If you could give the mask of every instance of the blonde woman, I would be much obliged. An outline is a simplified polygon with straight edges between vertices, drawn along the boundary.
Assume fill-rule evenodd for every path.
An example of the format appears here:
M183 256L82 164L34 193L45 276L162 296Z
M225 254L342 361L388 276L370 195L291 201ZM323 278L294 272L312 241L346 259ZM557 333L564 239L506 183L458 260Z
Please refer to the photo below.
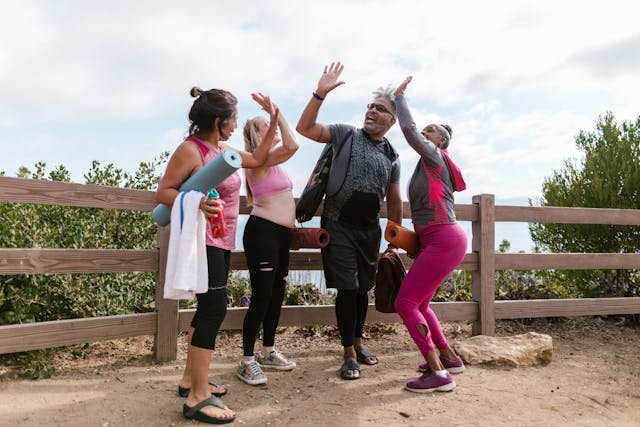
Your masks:
M237 371L238 378L250 385L266 384L267 378L260 368L288 371L297 366L275 348L275 335L284 296L289 264L289 250L291 230L295 224L295 204L292 192L292 182L280 164L288 160L298 149L295 137L284 117L280 115L278 119L278 127L281 134L276 133L274 146L269 153L264 166L245 170L247 195L248 202L253 208L244 230L243 243L250 277L252 294L250 304L243 323L243 356ZM261 115L247 121L244 127L245 150L251 153L260 147L267 135L271 123ZM261 325L263 329L263 349L254 355L255 342Z

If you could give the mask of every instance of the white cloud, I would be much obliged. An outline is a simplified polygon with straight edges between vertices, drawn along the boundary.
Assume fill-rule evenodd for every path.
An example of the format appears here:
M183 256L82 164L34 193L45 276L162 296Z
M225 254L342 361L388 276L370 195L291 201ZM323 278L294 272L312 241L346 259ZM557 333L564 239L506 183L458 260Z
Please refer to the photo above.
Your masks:
M0 144L3 150L0 167L9 173L34 159L85 171L93 158L129 169L167 149L173 150L185 134L187 112L191 102L187 92L192 85L227 88L239 96L241 121L259 111L248 95L257 89L272 95L294 127L326 62L339 59L345 63L344 84L329 95L321 110L320 121L360 124L371 90L381 85L400 82L407 74L415 75L407 94L419 127L431 121L451 123L455 131L451 151L465 173L469 187L460 200L483 191L505 197L536 197L544 177L561 166L563 159L577 156L572 140L579 129L591 130L597 116L611 109L619 120L636 118L639 75L627 71L638 59L611 57L626 46L637 48L637 7L631 2L612 0L605 6L575 1L454 2L374 1L274 2L147 1L125 2L29 1L3 3L0 21L0 92ZM321 148L301 138L302 148L286 166L300 192ZM395 126L388 135L401 152L404 187L411 175L417 159ZM602 57L616 59L616 74L602 73ZM120 129L124 122L135 137L126 137ZM242 147L241 137L237 131L231 144ZM36 154L26 155L25 146Z

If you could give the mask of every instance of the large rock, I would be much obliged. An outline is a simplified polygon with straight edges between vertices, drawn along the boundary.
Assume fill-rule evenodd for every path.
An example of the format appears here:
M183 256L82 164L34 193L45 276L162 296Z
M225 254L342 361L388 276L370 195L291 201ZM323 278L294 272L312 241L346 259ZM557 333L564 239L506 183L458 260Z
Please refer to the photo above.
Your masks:
M480 335L458 342L454 343L453 347L466 364L487 364L514 367L551 363L553 351L551 336L533 332L528 333L507 337L496 337Z

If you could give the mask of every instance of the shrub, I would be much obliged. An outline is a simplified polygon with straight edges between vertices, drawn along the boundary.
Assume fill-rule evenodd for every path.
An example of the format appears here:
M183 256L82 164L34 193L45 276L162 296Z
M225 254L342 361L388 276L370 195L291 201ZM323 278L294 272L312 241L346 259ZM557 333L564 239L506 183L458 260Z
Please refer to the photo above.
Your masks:
M9 324L132 313L152 310L155 291L155 273L105 273L101 274L76 274L10 275L0 277L0 324ZM148 213L110 209L81 208L15 203L0 203L0 246L7 248L55 248L152 249L156 247L156 227ZM124 172L110 164L103 167L95 160L90 170L85 176L86 183L150 190L156 186L159 178L154 170L168 159L168 153L164 153L151 163L141 163L137 171L131 174ZM69 171L62 165L46 173L46 163L38 162L33 171L21 166L18 177L63 182L70 182Z

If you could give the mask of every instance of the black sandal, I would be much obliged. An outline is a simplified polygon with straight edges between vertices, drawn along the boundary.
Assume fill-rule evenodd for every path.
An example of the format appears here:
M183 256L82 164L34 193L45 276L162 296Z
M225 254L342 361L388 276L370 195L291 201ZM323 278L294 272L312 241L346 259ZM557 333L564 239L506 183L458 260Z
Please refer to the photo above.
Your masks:
M360 378L360 367L356 361L352 360L348 360L343 363L340 369L340 377L344 380L356 380ZM347 375L347 371L356 371L358 372L357 376L351 376Z
M366 348L362 348L358 350L356 350L356 353L358 362L366 364L372 366L378 364L378 358ZM367 361L367 359L373 357L376 359L375 362L371 363Z
M200 411L200 409L206 406L215 406L221 409L228 409L218 397L210 396L210 397L197 404L190 408L185 403L183 406L183 415L187 418L210 424L224 424L233 422L235 420L236 416L229 418L222 418L212 417Z

